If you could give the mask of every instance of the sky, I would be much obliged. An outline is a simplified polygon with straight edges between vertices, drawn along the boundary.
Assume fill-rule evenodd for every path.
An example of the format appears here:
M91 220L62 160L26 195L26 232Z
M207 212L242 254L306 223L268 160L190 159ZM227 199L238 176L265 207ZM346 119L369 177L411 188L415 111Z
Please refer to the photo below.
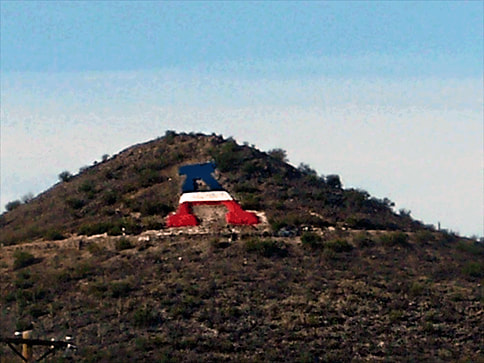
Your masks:
M373 196L392 199L398 209L410 210L413 218L468 236L484 236L483 18L484 3L479 1L325 2L226 2L2 1L0 29L0 152L0 207L29 193L36 195L55 184L61 171L76 173L82 167L134 145L164 135L165 131L217 133L263 149L284 148L292 165L308 164L322 175L339 174L345 187L365 189Z

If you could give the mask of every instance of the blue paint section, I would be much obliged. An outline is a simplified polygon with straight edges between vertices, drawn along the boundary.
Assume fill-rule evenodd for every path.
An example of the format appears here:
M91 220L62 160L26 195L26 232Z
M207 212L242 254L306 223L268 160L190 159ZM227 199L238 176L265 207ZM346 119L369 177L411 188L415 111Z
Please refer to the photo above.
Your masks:
M209 162L210 163L187 165L179 168L179 175L186 175L186 179L182 187L182 193L197 191L196 182L197 180L201 180L206 183L210 190L224 190L220 184L215 180L212 174L215 170L215 163Z

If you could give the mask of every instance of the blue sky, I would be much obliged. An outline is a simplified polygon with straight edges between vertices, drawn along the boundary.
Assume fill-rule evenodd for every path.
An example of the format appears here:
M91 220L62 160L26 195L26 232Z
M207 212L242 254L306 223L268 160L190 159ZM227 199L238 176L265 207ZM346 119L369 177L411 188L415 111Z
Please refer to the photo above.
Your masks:
M483 2L270 2L43 2L1 1L1 91L1 206L29 192L37 194L55 183L60 170L76 171L107 153L114 154L128 146L163 135L166 130L214 132L249 142L264 150L276 147L285 148L292 164L308 163L321 174L339 173L347 186L364 188L377 197L389 197L418 219L466 234L483 235L484 204L483 183Z

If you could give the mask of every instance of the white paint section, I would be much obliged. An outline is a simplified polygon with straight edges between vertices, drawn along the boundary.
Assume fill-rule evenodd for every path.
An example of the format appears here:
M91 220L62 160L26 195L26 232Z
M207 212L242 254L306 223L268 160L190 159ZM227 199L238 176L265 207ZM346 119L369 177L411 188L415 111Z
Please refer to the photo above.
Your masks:
M179 203L180 204L188 202L213 202L232 201L233 199L228 192L224 191L207 191L203 192L197 192L185 193L181 195Z

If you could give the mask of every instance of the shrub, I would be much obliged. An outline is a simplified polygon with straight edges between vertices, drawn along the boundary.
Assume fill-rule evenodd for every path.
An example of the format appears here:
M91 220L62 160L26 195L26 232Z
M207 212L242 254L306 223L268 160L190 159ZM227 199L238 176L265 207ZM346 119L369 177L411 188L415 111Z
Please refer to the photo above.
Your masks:
M327 241L323 244L325 249L330 249L336 252L347 252L351 251L353 247L351 246L353 245L349 244L347 240L340 239L337 239L333 240Z
M114 191L109 191L103 195L103 202L107 205L111 205L115 204L118 199L118 194Z
M16 200L9 202L5 205L5 209L8 211L11 211L15 209L21 205L22 204L20 200Z
M53 229L49 229L43 235L45 239L53 241L58 240L62 240L66 238L60 231Z
M431 242L435 240L434 234L430 231L426 230L420 230L415 233L415 238L416 242L421 243L426 243Z
M304 163L300 163L298 167L298 169L302 174L307 175L317 176L317 174L316 170L312 169L309 165Z
M79 186L78 190L81 192L85 192L85 193L89 192L94 191L95 186L93 181L89 180L86 181L85 181Z
M463 268L463 273L468 276L476 278L484 277L484 269L481 263L477 262L468 262Z
M479 242L471 241L461 240L457 243L456 247L458 250L469 253L476 256L480 255L484 255L484 244Z
M34 264L36 262L36 258L31 254L27 252L18 250L14 252L14 260L13 267L15 270L18 269Z
M111 297L116 298L124 297L128 296L131 291L132 291L132 287L130 283L126 281L121 281L119 282L112 282L109 286L109 293Z
M155 184L163 182L164 178L163 177L160 173L159 171L151 169L142 169L140 172L140 178L139 176L140 183L142 187L148 187Z
M265 257L269 257L276 256L283 257L287 256L288 252L285 244L270 240L260 240L256 238L246 240L245 245L245 250L248 252L255 252L260 254Z
M161 317L155 312L154 312L152 308L144 307L146 308L140 308L135 311L133 317L133 322L134 326L139 327L148 327L160 324L162 321Z
M88 252L92 254L92 255L96 255L104 251L104 247L103 249L99 244L92 242L94 243L90 243L87 247Z
M322 237L315 233L311 232L304 232L302 236L301 237L301 241L304 246L308 246L312 248L318 248L322 247Z
M84 200L72 197L73 198L69 198L66 200L66 204L71 208L77 210L77 209L81 209L85 205L85 201Z
M268 150L268 155L282 162L287 162L287 152L284 150L280 148L276 148L269 151Z
M416 281L410 285L409 290L408 292L410 296L415 297L419 296L425 293L426 291L425 285L422 284Z
M133 246L129 240L128 238L122 237L115 242L115 249L118 251L129 249L133 248Z
M71 180L73 176L69 171L62 171L58 176L60 181L65 182L67 182Z
M370 234L362 232L355 235L353 239L354 244L358 247L368 247L373 245L374 243L374 241L372 239Z
M141 205L140 212L144 215L165 215L174 210L175 209L171 206L160 202L154 202L148 201Z
M34 197L33 193L30 192L26 194L21 198L22 203L26 204L30 203L33 199Z
M393 232L391 233L387 233L380 236L380 241L383 245L390 246L398 246L396 245L404 246L408 244L408 236L406 233L402 232Z
M332 175L328 175L326 178L326 181L327 185L333 188L338 188L338 189L342 187L342 184L339 175L333 174Z

